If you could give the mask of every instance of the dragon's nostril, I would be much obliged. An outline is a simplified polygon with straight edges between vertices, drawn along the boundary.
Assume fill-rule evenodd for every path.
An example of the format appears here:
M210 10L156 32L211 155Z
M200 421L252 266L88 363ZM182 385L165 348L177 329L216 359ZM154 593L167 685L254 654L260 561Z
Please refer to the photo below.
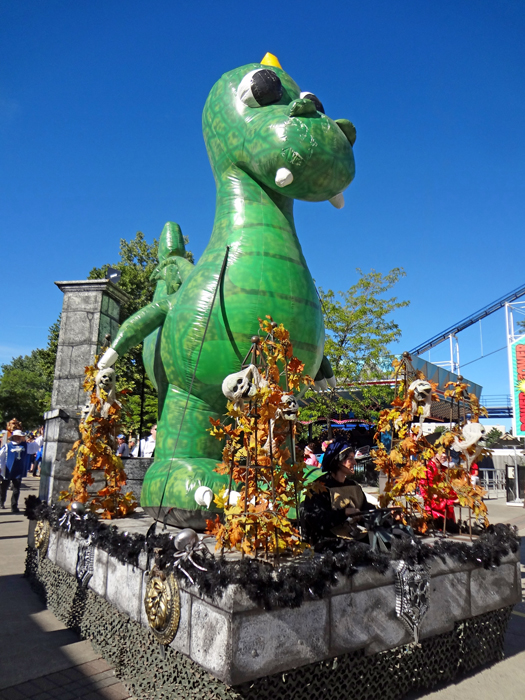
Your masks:
M313 101L307 98L294 100L290 105L290 109L289 112L290 116L304 116L317 114L317 109Z

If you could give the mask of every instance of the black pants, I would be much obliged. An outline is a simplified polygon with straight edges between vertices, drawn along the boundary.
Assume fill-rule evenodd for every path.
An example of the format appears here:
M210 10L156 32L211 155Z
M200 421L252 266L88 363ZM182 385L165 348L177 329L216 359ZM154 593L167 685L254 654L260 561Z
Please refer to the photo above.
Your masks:
M16 511L18 508L18 503L20 492L21 485L22 481L22 477L18 478L4 478L0 483L0 502L2 505L5 504L9 483L13 484L12 485L11 508L12 511Z
M460 532L460 525L449 518L446 521L446 531L451 534L456 534ZM434 517L433 520L435 529L439 531L443 530L444 521L444 517Z

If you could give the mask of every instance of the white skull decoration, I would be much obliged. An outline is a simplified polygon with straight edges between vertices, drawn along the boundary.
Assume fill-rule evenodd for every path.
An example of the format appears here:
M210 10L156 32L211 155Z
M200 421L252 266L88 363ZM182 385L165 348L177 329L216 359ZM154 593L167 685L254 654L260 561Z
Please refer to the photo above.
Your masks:
M409 392L413 392L412 407L412 414L417 416L418 408L423 405L423 412L419 417L419 422L422 423L424 419L430 416L430 412L432 396L432 387L428 381L417 379L410 384L409 388Z
M259 372L256 366L251 364L245 369L227 376L222 383L222 391L225 397L231 401L235 406L242 406L244 399L248 399L255 395L258 388L268 385L266 381Z
M91 413L92 408L92 404L91 403L87 403L81 408L80 415L80 422L82 423L86 421L90 415Z
M295 396L290 394L286 394L281 397L281 402L276 412L275 419L271 419L269 423L269 432L268 437L263 447L263 452L270 454L271 450L276 455L279 443L275 438L279 436L288 436L290 433L290 423L297 421L298 417L299 404Z
M485 428L479 423L468 423L463 427L462 432L465 442L469 443L469 446L475 444L485 436Z
M108 394L114 389L115 385L115 370L111 368L106 368L99 371L96 376L96 383L97 389L101 389Z
M107 417L109 408L116 400L116 379L115 370L109 367L99 371L95 377L97 397L101 400L102 404L101 416ZM106 393L104 398L101 394L101 390Z
M281 403L276 415L277 418L281 418L288 421L297 421L298 415L299 405L295 396L291 395L283 395Z
M466 423L462 429L462 434L463 440L459 439L456 437L452 445L452 449L458 452L463 452L469 469L473 462L475 462L483 448L477 444L485 436L485 429L480 423ZM471 448L475 446L475 451L469 455L469 448Z

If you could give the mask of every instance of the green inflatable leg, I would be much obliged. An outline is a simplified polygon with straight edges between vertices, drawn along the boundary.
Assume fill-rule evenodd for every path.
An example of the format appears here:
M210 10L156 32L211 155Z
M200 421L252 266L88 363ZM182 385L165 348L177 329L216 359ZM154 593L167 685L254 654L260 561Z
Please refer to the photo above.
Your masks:
M158 428L154 462L146 473L141 494L141 505L148 514L161 521L168 512L167 522L178 526L204 529L206 518L214 518L217 511L212 502L209 510L195 502L195 491L200 486L208 486L216 494L229 483L229 476L217 474L214 470L221 459L221 444L206 431L210 428L209 418L219 419L220 414L212 410L207 403L191 395L186 408L188 394L171 384L168 389L160 422Z

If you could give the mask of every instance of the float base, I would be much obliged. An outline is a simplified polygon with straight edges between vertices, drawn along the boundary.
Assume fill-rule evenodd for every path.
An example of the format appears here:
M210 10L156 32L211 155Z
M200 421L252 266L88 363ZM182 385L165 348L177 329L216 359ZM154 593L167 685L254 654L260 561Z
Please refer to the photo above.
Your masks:
M93 644L137 697L153 700L170 697L183 697L187 700L206 697L228 700L279 700L292 697L296 700L348 699L349 695L359 700L377 699L398 700L411 690L427 688L452 681L461 675L481 666L503 659L504 636L513 604L503 605L484 613L454 622L448 631L424 637L418 645L406 641L401 645L374 653L369 643L349 653L341 653L309 663L291 663L296 652L290 647L288 658L275 658L276 672L232 684L213 675L202 665L172 646L162 649L141 620L142 590L134 591L131 577L127 591L118 585L121 606L134 599L139 617L123 613L108 597L81 587L75 576L58 563L67 556L51 541L51 550L55 549L55 563L46 557L39 561L37 551L29 547L25 571L32 585L59 619ZM302 645L309 647L307 609L316 603L331 605L329 600L308 602L299 609L268 612L258 609L248 612L249 618L267 617L266 631L271 627L274 616L299 616L303 620L305 633ZM206 635L215 634L210 620L199 607L208 605L192 594L194 611L186 623L181 615L181 625L190 625L188 630L178 630L192 638L191 628L195 627L205 643ZM249 654L257 666L257 640L252 636L248 643L249 649L240 649L240 653ZM106 572L106 589L116 567L133 569L109 560ZM53 532L52 539L62 540L62 549L73 546L76 538L58 537ZM515 603L516 581L507 589L506 602ZM223 651L228 656L228 645L239 644L237 627ZM217 642L209 638L210 646L202 651L210 657ZM493 574L501 581L501 571L480 571L490 578ZM264 629L260 628L260 651L264 655ZM144 573L138 566L134 571L141 580ZM95 570L93 581L96 587L100 572ZM385 627L391 626L391 619L384 618ZM516 563L502 566L516 569ZM365 591L373 599L377 593Z

